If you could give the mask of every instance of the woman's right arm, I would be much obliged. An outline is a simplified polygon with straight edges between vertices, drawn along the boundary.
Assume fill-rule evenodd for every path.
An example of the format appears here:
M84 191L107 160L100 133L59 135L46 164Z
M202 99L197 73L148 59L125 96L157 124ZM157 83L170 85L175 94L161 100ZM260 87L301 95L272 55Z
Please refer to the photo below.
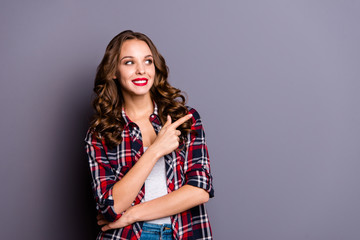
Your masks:
M117 213L121 213L128 209L138 194L156 162L159 158L174 151L179 145L179 135L182 133L176 128L191 118L191 113L179 119L175 122L171 124L171 119L169 115L167 121L164 125L153 143L121 180L117 182L113 187L114 208Z
M118 219L125 210L129 208L141 189L146 179L150 173L157 160L161 157L171 152L177 148L179 144L179 139L180 131L176 130L176 128L186 121L190 119L192 115L186 115L175 122L171 124L171 119L169 116L166 123L157 136L154 142L127 173L119 180L115 179L115 176L106 158L106 151L101 143L94 141L87 141L88 143L87 148L93 180L93 189L94 189L98 206L105 218L110 221L114 221Z
M121 213L130 207L134 200L137 196L147 178L150 173L156 162L161 156L155 152L149 147L139 159L133 166L125 175L122 179L116 182L113 186L112 191L114 202L114 209L116 213Z

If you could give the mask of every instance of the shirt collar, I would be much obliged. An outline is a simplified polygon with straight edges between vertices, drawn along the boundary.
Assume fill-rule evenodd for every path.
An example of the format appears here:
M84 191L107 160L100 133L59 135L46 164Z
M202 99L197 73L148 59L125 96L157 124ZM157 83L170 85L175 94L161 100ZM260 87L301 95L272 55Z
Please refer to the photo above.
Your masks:
M153 113L150 115L150 119L152 123L155 120L159 121L160 124L159 118L160 119L158 115L158 109L157 104L153 101L154 107L154 109ZM134 123L126 114L123 106L122 111L122 116L125 122L125 125L126 127L130 124Z

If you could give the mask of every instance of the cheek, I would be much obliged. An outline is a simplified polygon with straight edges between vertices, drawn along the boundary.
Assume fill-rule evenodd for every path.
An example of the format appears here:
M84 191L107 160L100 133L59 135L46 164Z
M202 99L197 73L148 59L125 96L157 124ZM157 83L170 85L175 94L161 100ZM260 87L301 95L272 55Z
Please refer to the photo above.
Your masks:
M132 70L128 68L120 68L119 71L120 72L119 75L120 79L124 80L124 81L131 77L132 73Z
M148 70L149 76L150 74L153 78L155 75L155 66L151 66L151 68L150 66Z

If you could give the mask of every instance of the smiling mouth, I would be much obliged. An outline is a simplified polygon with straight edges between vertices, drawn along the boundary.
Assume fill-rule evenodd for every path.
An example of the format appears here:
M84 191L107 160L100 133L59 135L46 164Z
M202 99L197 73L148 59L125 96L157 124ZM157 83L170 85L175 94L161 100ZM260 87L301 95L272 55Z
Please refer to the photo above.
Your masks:
M148 83L148 79L144 78L140 78L132 80L132 83L137 86L144 86Z

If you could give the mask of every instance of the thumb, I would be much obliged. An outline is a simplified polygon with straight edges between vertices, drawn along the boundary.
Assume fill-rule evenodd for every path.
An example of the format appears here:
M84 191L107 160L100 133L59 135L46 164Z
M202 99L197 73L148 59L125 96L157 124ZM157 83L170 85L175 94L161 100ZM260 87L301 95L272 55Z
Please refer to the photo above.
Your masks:
M164 127L166 127L170 125L171 125L172 122L171 117L170 115L167 115L167 120L165 124L164 123Z
M112 228L111 227L110 224L112 223L110 223L106 225L101 228L102 231L104 232Z

